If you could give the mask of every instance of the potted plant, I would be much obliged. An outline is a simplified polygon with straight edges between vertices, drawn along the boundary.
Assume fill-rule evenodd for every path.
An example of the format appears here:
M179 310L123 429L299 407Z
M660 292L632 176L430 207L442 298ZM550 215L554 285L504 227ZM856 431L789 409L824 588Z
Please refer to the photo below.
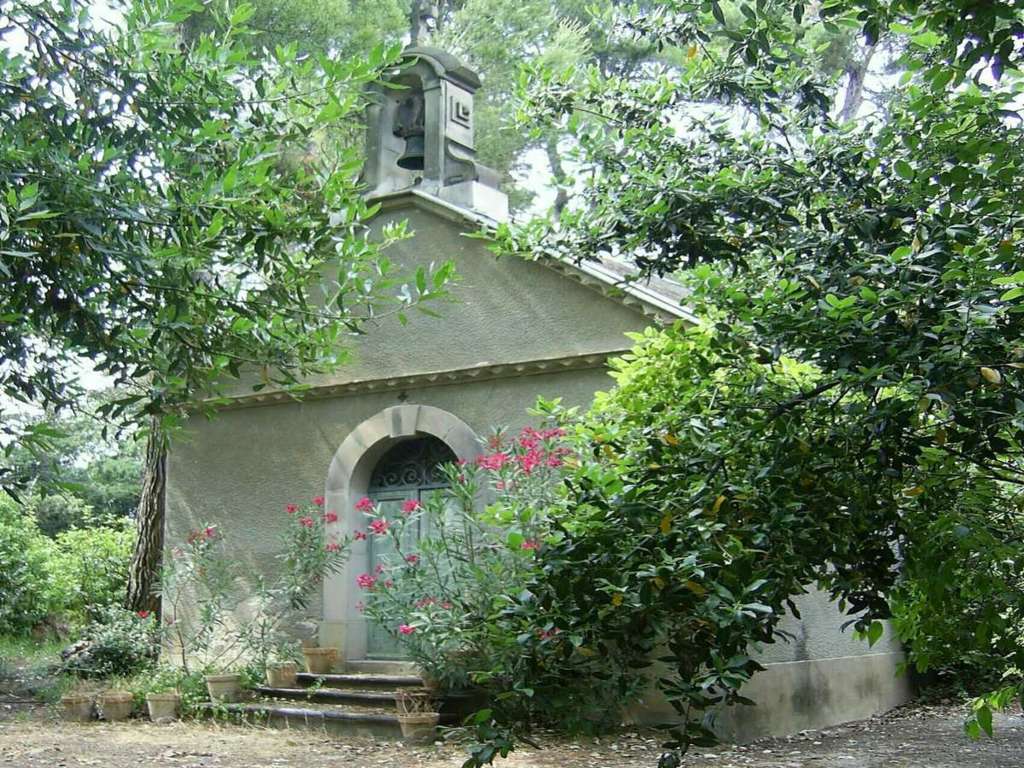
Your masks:
M433 742L440 717L431 694L427 691L398 691L395 696L398 720L404 740L412 744L421 744Z
M274 688L298 688L297 680L298 665L294 660L270 661L266 667L266 677L268 686Z
M223 673L219 674L206 675L205 680L211 700L220 703L230 703L239 701L241 697L241 675L237 673Z
M176 691L167 691L165 692L151 692L146 695L147 708L150 720L156 723L169 722L177 720L182 696Z
M100 716L106 721L113 722L124 720L130 716L134 705L134 698L131 692L123 690L105 690L98 695L97 702Z
M337 657L338 648L303 647L302 651L307 671L312 674L327 674L331 672Z
M88 722L93 718L94 694L78 686L77 686L61 697L64 719L75 722Z

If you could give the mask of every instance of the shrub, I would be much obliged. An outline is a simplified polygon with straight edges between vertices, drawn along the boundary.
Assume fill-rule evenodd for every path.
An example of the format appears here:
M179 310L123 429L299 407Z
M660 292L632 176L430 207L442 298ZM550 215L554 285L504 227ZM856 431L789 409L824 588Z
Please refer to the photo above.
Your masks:
M144 611L137 614L112 605L101 610L97 619L87 626L83 633L81 650L66 661L65 670L81 677L106 677L131 675L151 667L155 662L159 653L158 630L155 619Z
M68 530L58 535L49 562L51 575L50 584L53 591L51 602L60 606L68 619L73 622L83 624L100 618L108 608L122 604L135 537L135 528L128 519L110 518L91 527Z
M192 531L181 545L175 546L165 555L161 584L164 598L163 637L175 651L184 671L233 668L244 661L262 669L272 657L295 657L298 645L288 632L289 625L307 605L310 597L326 575L338 571L347 560L350 541L328 534L328 526L337 519L336 513L323 511L323 497L316 497L304 510L294 503L286 506L287 521L282 533L282 548L275 556L274 576L244 573L232 549L225 544L227 536L213 525ZM245 618L229 616L245 601L252 605Z
M34 518L24 513L10 497L0 493L0 633L22 633L31 629L49 616L54 607L51 601L52 593L48 563L52 553L52 543L40 533Z
M562 428L526 429L509 441L499 434L491 440L489 452L472 462L445 468L451 488L426 499L421 507L416 500L408 500L397 514L389 518L367 498L356 505L371 518L364 535L391 542L391 549L374 572L361 574L356 582L366 592L364 613L394 636L424 673L449 689L470 686L483 689L501 712L502 721L555 723L569 730L595 730L618 722L620 710L608 701L624 706L639 690L640 676L619 657L601 656L577 634L563 630L569 623L555 604L540 605L531 586L543 580L549 552L565 538L558 521L566 516L567 488L563 481L565 463L578 464L580 457L566 447ZM428 532L417 541L408 531L418 526ZM491 498L494 502L479 510L477 499Z

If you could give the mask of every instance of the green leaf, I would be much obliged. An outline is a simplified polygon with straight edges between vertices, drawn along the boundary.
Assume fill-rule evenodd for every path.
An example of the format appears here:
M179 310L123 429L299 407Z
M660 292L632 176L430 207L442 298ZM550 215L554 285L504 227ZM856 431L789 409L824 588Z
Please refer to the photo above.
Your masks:
M866 634L869 645L869 647L873 647L882 637L884 633L884 626L882 622L878 621L873 621L868 629Z
M912 166L907 162L903 160L898 160L894 165L894 169L897 175L908 181L912 181L915 177L916 174Z

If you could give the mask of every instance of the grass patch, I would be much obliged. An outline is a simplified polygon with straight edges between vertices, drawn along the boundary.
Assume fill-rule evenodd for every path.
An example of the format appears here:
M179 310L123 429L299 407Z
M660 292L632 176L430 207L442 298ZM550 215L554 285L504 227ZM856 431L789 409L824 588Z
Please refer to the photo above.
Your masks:
M42 641L23 636L0 636L0 690L16 695L33 697L48 703L56 702L65 691L73 685L73 678L60 672L60 652L63 646L61 642L53 639Z

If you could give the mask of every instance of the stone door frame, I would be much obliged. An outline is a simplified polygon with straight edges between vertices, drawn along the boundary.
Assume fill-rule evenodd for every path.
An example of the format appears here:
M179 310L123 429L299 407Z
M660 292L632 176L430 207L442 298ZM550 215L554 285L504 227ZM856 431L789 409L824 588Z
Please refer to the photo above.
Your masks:
M424 405L398 405L386 409L364 421L349 434L335 453L328 471L325 489L326 509L337 512L339 520L330 526L330 532L342 537L366 528L367 517L354 509L356 502L367 494L371 475L376 463L391 446L406 438L430 435L443 441L459 459L472 460L483 451L482 443L470 427L455 415L436 407ZM338 647L340 662L364 660L367 654L366 621L356 608L360 598L355 578L367 569L367 546L365 541L354 541L348 562L342 570L328 577L323 585L322 618L319 634L320 646Z

